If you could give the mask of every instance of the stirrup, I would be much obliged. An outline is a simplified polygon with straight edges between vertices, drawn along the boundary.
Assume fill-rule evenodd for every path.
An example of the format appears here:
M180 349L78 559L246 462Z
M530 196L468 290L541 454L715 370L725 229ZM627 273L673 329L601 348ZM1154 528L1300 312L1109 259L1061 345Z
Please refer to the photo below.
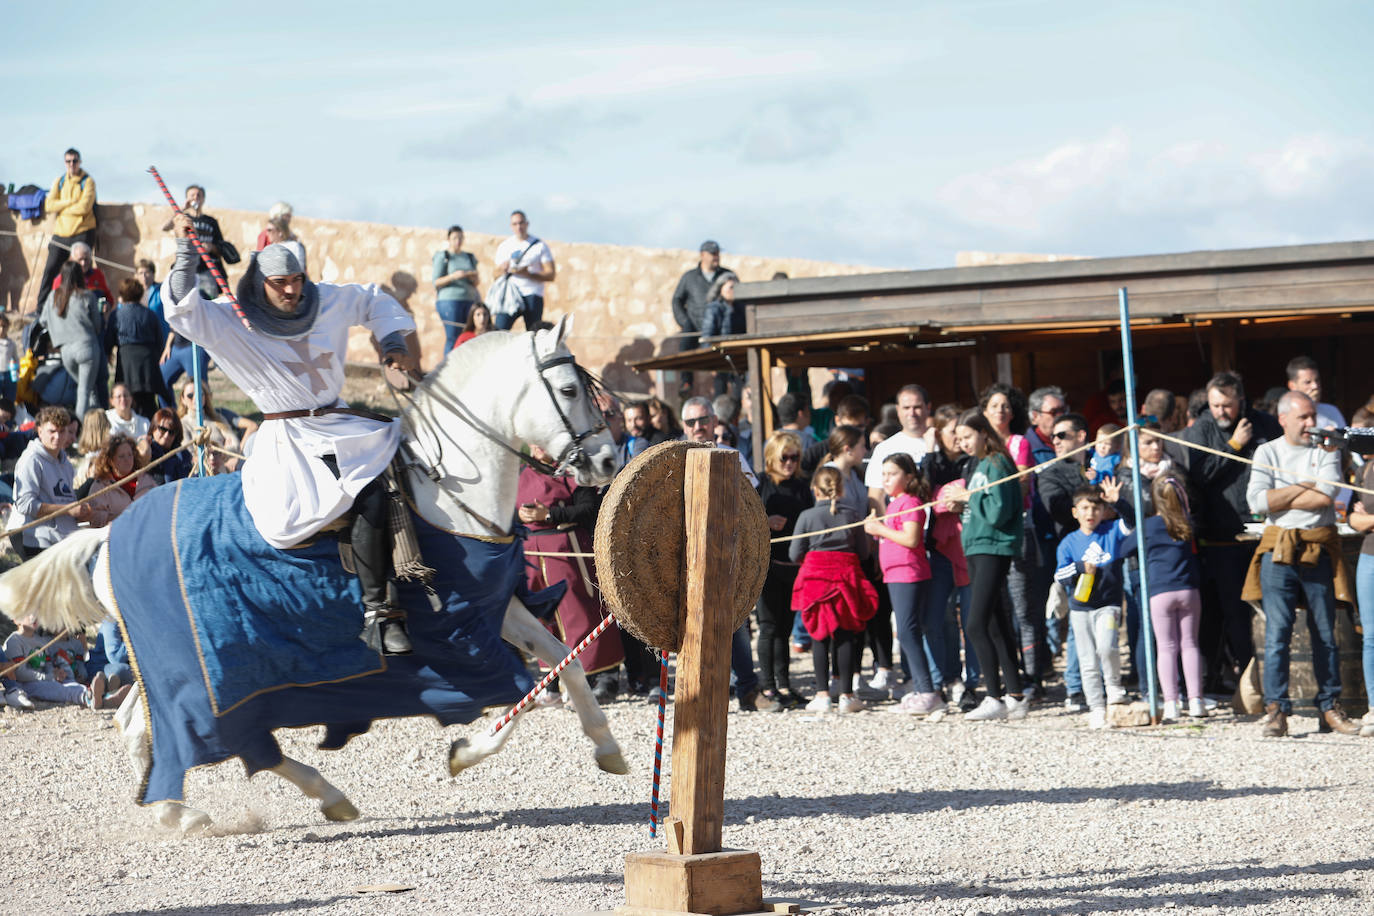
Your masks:
M406 613L402 610L390 606L366 607L364 615L364 627L359 637L368 647L385 655L397 656L412 654L413 648L406 630Z

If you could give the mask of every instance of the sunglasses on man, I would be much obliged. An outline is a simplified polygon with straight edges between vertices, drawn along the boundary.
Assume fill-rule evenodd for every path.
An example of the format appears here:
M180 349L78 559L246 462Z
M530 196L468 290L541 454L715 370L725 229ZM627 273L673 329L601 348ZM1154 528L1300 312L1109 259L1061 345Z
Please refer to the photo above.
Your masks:
M690 427L694 427L711 424L715 422L715 418L710 415L706 416L683 420L684 426Z

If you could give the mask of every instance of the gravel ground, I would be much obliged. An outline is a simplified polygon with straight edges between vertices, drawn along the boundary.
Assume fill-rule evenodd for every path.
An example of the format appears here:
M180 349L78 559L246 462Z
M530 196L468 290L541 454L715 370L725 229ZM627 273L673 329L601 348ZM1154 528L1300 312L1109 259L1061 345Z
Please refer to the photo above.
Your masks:
M878 709L854 715L730 713L725 845L762 853L765 896L823 903L821 911L893 914L1070 913L1374 913L1374 855L1364 817L1374 806L1369 761L1374 742L1316 734L1316 719L1298 715L1289 740L1261 740L1255 722L1223 713L1202 724L1089 732L1085 717L1046 703L1020 724L966 723L956 714L934 724ZM652 709L641 701L620 700L606 710L633 770L628 778L598 772L571 710L540 710L528 716L503 754L450 780L444 764L447 734L427 719L386 722L339 754L314 750L317 728L281 733L286 753L319 767L364 813L353 824L326 824L310 801L270 773L248 780L235 763L194 771L187 780L187 798L217 819L209 834L188 838L167 835L131 801L132 783L110 715L66 707L0 715L0 754L11 801L0 808L11 855L0 894L0 912L310 914L395 913L539 914L609 909L623 903L623 853L657 847L646 836L652 753ZM407 885L405 893L360 895L354 887L387 882Z

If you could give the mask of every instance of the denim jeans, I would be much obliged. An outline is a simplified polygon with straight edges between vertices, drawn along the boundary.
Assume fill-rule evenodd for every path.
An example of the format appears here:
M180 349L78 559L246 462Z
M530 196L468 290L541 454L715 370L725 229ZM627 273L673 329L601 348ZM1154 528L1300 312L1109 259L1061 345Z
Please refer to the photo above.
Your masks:
M791 642L795 645L802 647L804 649L809 649L813 641L805 628L801 613L796 613L791 633Z
M100 406L97 400L97 361L99 357L100 347L92 341L84 344L69 343L62 347L60 358L64 369L76 383L77 388L74 417L81 418L91 409Z
M936 689L935 678L939 677L938 667L934 668L928 665L927 648L937 657L943 655L943 613L936 624L929 609L929 582L899 583L885 583L892 603L895 617L895 634L901 647L903 663L910 677L913 691L917 693L929 693Z
M1083 684L1080 666L1077 654L1077 644L1072 626L1068 630L1065 645L1065 663L1064 682L1067 695L1083 694ZM1056 583L1053 587L1064 588L1061 584Z
M1262 605L1265 616L1265 634L1263 686L1265 704L1276 703L1284 713L1291 713L1291 701L1288 695L1291 640L1296 618L1296 607L1300 602L1306 605L1314 673L1318 686L1316 705L1321 712L1330 709L1339 697L1341 689L1338 650L1335 637L1335 606L1331 560L1324 552L1315 566L1274 564L1272 553L1266 553L1262 559L1260 578L1263 592Z
M1123 588L1126 606L1126 635L1131 671L1138 681L1139 689L1144 690L1147 686L1147 676L1145 660L1147 658L1145 640L1151 637L1150 629L1142 625L1141 604L1139 600L1139 568L1131 569L1131 563L1124 563L1123 568Z
M445 336L445 342L442 355L446 355L453 347L462 330L463 325L466 321L468 313L474 303L468 300L457 299L441 300L436 301L436 311L443 324Z
M749 635L749 627L747 621L735 631L732 639L731 656L732 679L737 697L742 698L758 689L759 680L755 670Z
M177 397L173 387L184 373L189 381L193 376L192 345L188 342L173 347L166 362L162 364L160 368L164 384L168 394ZM198 348L200 368L200 378L204 384L208 374L209 355L204 348ZM175 410L178 405L173 403L168 406Z
M974 686L979 678L976 657L970 647L964 654L967 670L962 669L960 655L962 627L956 613L967 614L967 586L956 589L952 562L940 552L932 549L928 553L933 577L927 583L927 601L929 625L942 627L942 651L937 654L931 642L927 641L927 652L933 680L938 674L939 686L947 686L962 678L967 686ZM956 611L953 601L957 591L960 597Z
M522 296L523 304L518 315L498 314L493 316L493 326L499 330L510 330L514 323L516 317L523 317L525 330L533 331L542 319L544 307L544 296L540 295Z
M1007 582L1007 596L1013 615L1013 626L1019 650L1022 671L1028 681L1039 684L1050 669L1046 643L1045 606L1053 573L1053 553L1048 558L1048 566L1039 542L1032 528L1027 525L1024 531L1022 556L1013 559Z
M1374 556L1361 554L1358 560L1356 575L1357 598L1362 632L1362 657L1364 678L1369 708L1374 710Z

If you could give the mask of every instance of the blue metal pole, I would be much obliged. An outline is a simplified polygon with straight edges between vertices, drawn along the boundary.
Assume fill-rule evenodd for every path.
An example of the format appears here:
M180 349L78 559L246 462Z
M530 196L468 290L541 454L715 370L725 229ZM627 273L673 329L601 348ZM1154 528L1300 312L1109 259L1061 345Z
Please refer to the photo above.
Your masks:
M1158 719L1159 709L1157 702L1157 678L1150 608L1147 551L1143 526L1144 519L1141 477L1138 467L1132 467L1132 489L1135 513L1134 523L1139 567L1139 601L1145 651L1147 698L1152 719ZM1129 432L1132 455L1138 455L1139 432L1135 426L1138 416L1127 288L1123 287L1119 289L1119 304L1124 376L1126 389L1128 416L1132 425Z
M191 348L192 376L194 396L194 412L197 428L201 429L205 428L205 421L201 386L203 382L200 369L200 358L201 349L198 344L193 343ZM197 446L196 451L196 458L194 472L197 476L204 476L207 471L205 458L206 450L204 446Z

